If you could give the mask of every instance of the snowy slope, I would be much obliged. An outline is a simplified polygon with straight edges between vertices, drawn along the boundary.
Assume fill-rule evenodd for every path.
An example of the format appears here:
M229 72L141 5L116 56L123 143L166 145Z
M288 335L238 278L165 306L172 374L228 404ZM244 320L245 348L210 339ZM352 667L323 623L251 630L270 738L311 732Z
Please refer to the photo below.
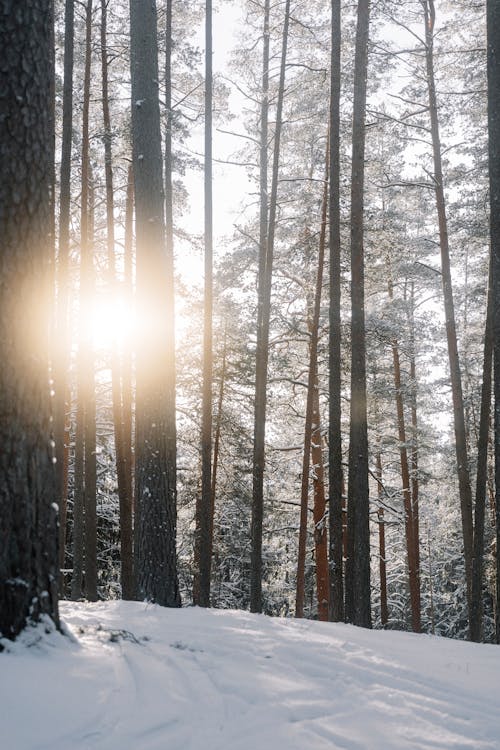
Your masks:
M62 603L61 613L73 639L32 629L0 656L0 747L4 750L261 750L418 750L422 749L471 750L500 749L500 647L462 643L439 638L392 632L371 632L344 625L277 619L240 612L196 609L168 610L138 603L110 602L93 605Z

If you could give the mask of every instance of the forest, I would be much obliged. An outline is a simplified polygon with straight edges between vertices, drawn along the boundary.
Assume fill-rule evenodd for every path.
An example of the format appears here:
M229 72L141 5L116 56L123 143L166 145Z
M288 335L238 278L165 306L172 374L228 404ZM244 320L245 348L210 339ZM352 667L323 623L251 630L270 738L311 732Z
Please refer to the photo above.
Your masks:
M32 622L50 619L59 627L59 602L139 601L174 609L190 605L500 644L500 243L500 1L360 0L356 3L283 0L155 0L0 0L0 651Z

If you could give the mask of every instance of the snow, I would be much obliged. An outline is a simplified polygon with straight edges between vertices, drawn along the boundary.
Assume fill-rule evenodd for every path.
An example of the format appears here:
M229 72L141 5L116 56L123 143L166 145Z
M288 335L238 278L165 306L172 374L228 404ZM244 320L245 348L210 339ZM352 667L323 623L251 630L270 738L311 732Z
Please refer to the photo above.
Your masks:
M46 627L30 628L0 655L0 745L7 750L227 750L445 750L500 749L500 647L447 640L443 638L395 632L368 631L346 625L273 618L241 612L190 608L170 610L147 604L119 601L94 604L62 602L61 613L70 637L64 637Z

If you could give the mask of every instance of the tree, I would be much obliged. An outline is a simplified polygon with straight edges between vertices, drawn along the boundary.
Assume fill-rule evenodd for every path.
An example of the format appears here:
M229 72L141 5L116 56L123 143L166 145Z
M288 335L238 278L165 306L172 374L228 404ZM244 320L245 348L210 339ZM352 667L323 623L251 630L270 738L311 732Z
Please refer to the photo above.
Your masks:
M195 560L198 564L193 598L195 603L207 607L210 603L210 585L212 548L211 529L212 488L211 473L212 433L212 404L213 354L212 350L213 308L213 238L212 183L212 15L212 0L206 0L205 40L205 148L204 181L205 210L204 214L205 228L205 261L204 306L203 373L202 400L202 423L201 446L202 470L201 493L198 500L196 518L197 523Z
M493 387L495 408L494 417L496 528L496 642L500 644L500 555L498 551L500 547L500 3L496 0L487 0L487 47L489 162L491 251L493 342L494 383Z
M0 351L2 362L0 370L0 584L0 634L12 639L23 629L28 618L35 621L45 614L58 623L57 585L58 573L57 538L56 480L50 436L49 356L48 331L51 293L50 267L53 262L52 178L54 157L53 83L53 8L51 0L30 0L17 6L14 13L10 1L1 2L0 46L2 53L0 80L0 225L1 247L0 280Z
M58 501L60 512L59 554L60 568L64 567L66 535L68 451L69 436L67 426L67 396L68 390L67 375L69 355L68 307L69 263L70 203L73 103L74 25L74 0L66 0L65 6L63 109L60 180L59 223L59 238L57 262L57 292L55 350L53 367L55 384L54 411L54 437L56 445L56 465L58 481Z
M160 119L158 85L158 64L156 3L145 5L138 0L130 0L131 79L132 89L132 133L136 215L137 305L140 335L137 343L136 388L136 481L135 562L138 596L168 607L180 606L176 551L176 497L175 466L172 460L175 449L175 414L167 378L173 353L168 347L169 313L164 216Z
M433 154L434 172L433 179L437 211L441 256L443 292L450 373L452 390L455 443L458 476L466 574L468 606L470 611L471 603L471 590L473 539L472 494L470 481L461 372L458 351L450 262L448 231L443 176L437 100L434 73L433 41L435 18L434 0L424 0L425 44L429 109Z
M361 0L358 4L354 76L351 202L351 400L348 493L348 555L346 563L346 583L345 614L348 621L366 627L371 627L370 594L370 550L367 419L365 317L364 302L364 188L365 122L369 21L370 5L369 0Z
M272 279L277 202L283 103L284 95L289 22L290 18L290 0L286 0L282 40L280 71L274 138L273 162L270 195L267 221L263 221L264 208L261 203L261 226L259 256L257 335L254 426L252 514L251 529L252 547L251 562L251 612L262 612L262 536L264 493L265 443L266 412L267 398L266 394L267 382ZM264 25L264 54L263 101L267 98L268 72L266 65L266 47L269 43L269 5L266 1ZM267 164L263 151L263 142L261 139L261 201L267 198L267 176L263 175ZM262 132L267 132L267 106L262 111Z
M122 382L119 354L116 342L112 342L111 358L112 396L118 490L120 510L121 585L122 589L122 599L134 599L135 589L133 575L132 487L132 482L130 462L127 458L127 443L125 439L123 409ZM105 167L106 205L107 258L108 272L108 290L111 300L115 300L116 282L115 232L114 221L114 191L112 149L112 138L109 97L107 34L107 0L101 0L101 61Z
M331 17L331 71L330 94L330 163L329 186L329 247L330 263L329 292L330 296L329 309L329 460L328 468L329 486L329 533L330 597L330 620L342 622L344 615L343 558L342 545L342 489L343 483L341 417L341 248L340 225L340 103L341 79L341 0L332 0Z

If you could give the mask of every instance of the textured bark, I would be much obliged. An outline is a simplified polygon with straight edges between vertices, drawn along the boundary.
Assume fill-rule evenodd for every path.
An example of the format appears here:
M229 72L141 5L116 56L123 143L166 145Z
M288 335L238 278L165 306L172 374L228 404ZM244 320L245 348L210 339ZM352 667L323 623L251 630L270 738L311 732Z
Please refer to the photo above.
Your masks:
M220 448L222 425L222 413L225 390L226 378L227 356L227 328L224 335L220 382L217 409L214 440L211 491L210 533L211 548L210 549L210 556L212 556L213 547L214 527L215 506L217 482L217 476L220 452Z
M469 636L472 641L480 642L482 637L483 604L482 599L483 575L484 536L488 458L488 448L492 386L492 359L493 351L492 316L493 312L491 282L490 278L488 296L484 344L481 400L479 430L477 453L476 488L474 514L474 536L472 570L471 606L469 626Z
M392 338L391 345L393 360L394 385L398 430L400 461L405 523L405 536L407 555L408 574L410 597L412 628L414 632L421 632L420 579L416 551L419 545L414 526L414 518L412 504L412 497L406 433L406 425L402 389L399 344L398 339ZM390 300L393 300L393 287L390 268L388 291Z
M318 620L323 621L329 620L329 601L330 591L329 586L328 543L326 515L325 473L324 468L319 399L319 386L317 378L314 389L313 403L311 457L313 468L313 481L314 499L313 512L316 570L316 584L318 608Z
M461 373L458 351L450 262L448 232L442 168L441 150L437 104L434 76L433 39L435 13L433 0L424 0L424 10L427 78L433 152L434 172L433 176L438 220L442 273L442 279L446 328L453 406L455 441L461 512L466 574L468 607L470 612L473 537L472 494L470 482Z
M258 298L259 302L256 357L253 468L251 538L250 607L252 612L262 612L262 542L264 491L265 447L265 436L267 401L267 382L272 279L274 251L274 241L276 218L281 134L290 11L290 0L286 0L283 33L278 94L274 134L274 145L271 186L267 232L263 242L262 227L261 223L261 244L260 248L259 275L259 285ZM264 36L264 67L266 64L266 39L269 45L269 17L265 15ZM262 144L261 142L261 202L263 199L263 181ZM265 13L270 8L266 2ZM265 87L262 94L266 96Z
M310 334L308 380L307 390L301 489L299 536L296 587L296 602L295 613L296 617L303 617L305 585L305 565L307 533L309 482L313 424L314 402L315 389L317 392L317 365L319 326L325 250L329 162L329 150L328 146L325 160L326 170L323 193L321 225L313 312L309 327ZM318 602L323 613L325 604L328 610L328 596L326 602Z
M213 237L212 182L212 1L207 0L205 4L206 13L205 26L205 120L204 197L205 201L204 224L205 255L204 260L204 315L202 399L201 458L202 470L201 493L198 497L196 510L195 559L198 565L193 593L194 603L207 608L210 604L211 565L212 549L211 530L212 483L211 476L212 432L213 342L212 344L213 318Z
M78 400L83 416L83 450L84 456L83 467L83 521L84 589L86 597L91 600L97 600L96 509L96 446L95 423L95 378L91 334L88 322L90 318L94 289L93 242L93 197L92 193L89 154L89 123L92 40L92 0L88 0L86 6L86 30L82 122L81 174L80 259L80 293L79 324L80 328L78 358Z
M133 573L132 501L132 489L129 463L126 457L126 448L124 442L124 434L120 358L117 343L113 340L111 356L112 400L118 490L120 514L121 580L122 598L128 600L134 599L135 587ZM106 198L107 268L108 293L110 300L116 299L117 286L114 223L114 198L112 148L112 136L109 103L107 37L107 0L101 0L101 50L102 98L104 137Z
M68 308L68 271L70 231L70 221L72 132L74 37L74 0L66 0L65 6L63 106L59 209L59 236L56 277L57 282L56 323L53 366L54 378L54 438L56 446L57 502L59 506L59 566L64 567L66 539L68 460L69 436L69 388L68 381L69 345Z
M58 565L57 540L56 478L50 439L49 346L48 342L52 278L50 270L54 247L52 201L52 180L54 153L52 90L54 73L52 48L53 6L48 0L34 0L14 5L10 0L0 1L0 45L2 60L0 71L0 241L0 457L0 634L13 639L24 627L28 618L34 621L46 614L58 623L57 587Z
M267 363L267 353L264 349L264 343L262 326L265 303L265 283L269 209L268 204L268 161L269 71L269 55L270 37L269 26L270 0L264 1L262 90L260 134L260 220L257 316L257 338L254 419L253 468L253 481L251 535L251 592L250 610L256 612L262 612L262 531L263 523L265 451L265 420L266 404L265 399Z
M383 493L382 476L382 460L380 450L377 453L376 462L377 490L378 494L379 504L377 513L378 517L379 535L379 565L381 621L382 626L387 625L388 621L387 577L386 552L385 539L385 529L384 508L382 504Z
M369 17L370 5L369 0L360 0L358 5L354 75L353 127L351 201L351 364L351 402L348 493L348 555L346 563L346 587L345 614L347 621L365 627L371 627L370 584L370 548L367 421L365 320L364 307L364 217L364 170L366 91L368 51Z
M132 130L136 217L137 306L140 335L137 345L136 372L136 496L135 553L136 583L139 597L166 606L180 606L176 553L176 494L175 465L172 460L175 450L175 412L167 379L173 354L168 345L168 332L172 322L169 318L171 308L168 299L168 264L166 260L158 74L157 26L156 4L130 0L131 37Z
M341 0L332 0L331 17L330 151L329 198L329 251L330 261L329 294L329 461L328 469L329 483L329 510L330 620L341 622L344 618L343 556L342 543L342 494L343 482L341 416L341 247L340 224L340 99L341 77Z
M500 556L498 552L500 548L500 4L495 0L487 0L487 54L488 76L488 115L489 149L490 215L492 291L492 306L494 381L493 386L494 396L495 495L496 503L496 624L496 642L500 644Z

